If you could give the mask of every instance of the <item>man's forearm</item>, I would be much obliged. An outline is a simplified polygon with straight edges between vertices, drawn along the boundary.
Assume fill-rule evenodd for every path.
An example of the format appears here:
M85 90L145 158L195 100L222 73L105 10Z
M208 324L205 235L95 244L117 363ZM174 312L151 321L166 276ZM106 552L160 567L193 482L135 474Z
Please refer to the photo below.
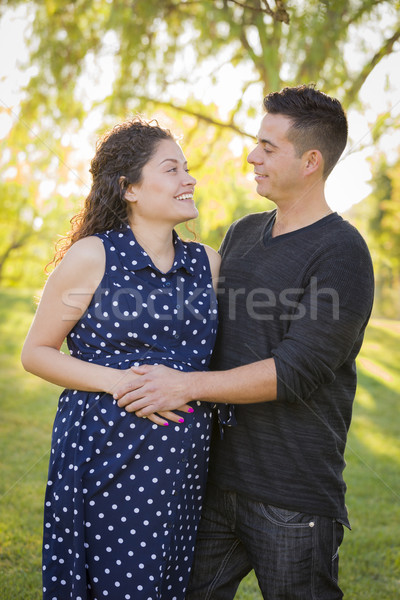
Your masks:
M247 404L275 400L277 396L277 379L275 361L271 358L228 370L222 371L198 372L188 374L189 392L192 400L197 400L220 403Z
M258 362L224 371L196 372L183 372L164 366L143 365L139 367L131 367L134 372L142 376L128 384L122 383L114 395L120 407L124 407L129 412L135 412L137 416L142 417L162 411L173 411L193 400L198 400L216 403L250 404L275 400L277 395L277 380L274 359L267 359Z

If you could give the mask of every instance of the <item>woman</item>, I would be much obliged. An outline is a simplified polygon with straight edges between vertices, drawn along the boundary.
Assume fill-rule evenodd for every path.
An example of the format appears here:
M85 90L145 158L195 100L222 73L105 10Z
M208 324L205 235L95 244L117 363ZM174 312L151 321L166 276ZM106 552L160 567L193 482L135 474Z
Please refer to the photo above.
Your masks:
M189 173L183 152L168 130L138 118L115 127L99 143L90 169L94 181L82 211L73 221L75 227L69 239L69 248L49 278L21 355L25 369L66 389L61 394L54 425L44 519L43 572L44 600L138 600L142 599L183 600L191 564L207 469L211 414L210 408L199 403L182 406L179 413L166 412L141 419L120 409L111 394L122 378L138 378L129 367L144 363L165 364L184 371L207 369L216 334L216 301L211 279L218 276L219 256L214 250L196 243L183 243L173 230L176 225L198 216L193 200L195 180ZM70 355L59 352L66 336Z

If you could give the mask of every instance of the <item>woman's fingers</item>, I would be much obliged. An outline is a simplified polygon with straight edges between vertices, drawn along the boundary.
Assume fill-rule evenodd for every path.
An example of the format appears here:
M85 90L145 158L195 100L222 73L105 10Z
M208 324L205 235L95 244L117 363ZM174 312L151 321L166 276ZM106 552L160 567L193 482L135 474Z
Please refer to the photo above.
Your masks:
M136 416L140 418L147 418L156 424L163 426L167 426L170 422L174 422L178 424L184 423L185 419L183 415L172 411L164 411L156 413L152 413L143 417L140 410L135 412ZM194 409L189 405L186 404L181 406L178 410L188 414L194 412Z
M169 424L169 422L164 418L160 416L155 413L151 413L151 414L142 418L146 418L151 421L157 425L162 426L168 426Z
M194 410L192 406L188 404L183 404L183 405L179 407L176 409L174 410L178 410L189 414L194 412Z
M176 423L184 423L184 416L171 411L164 411L157 413L165 419Z

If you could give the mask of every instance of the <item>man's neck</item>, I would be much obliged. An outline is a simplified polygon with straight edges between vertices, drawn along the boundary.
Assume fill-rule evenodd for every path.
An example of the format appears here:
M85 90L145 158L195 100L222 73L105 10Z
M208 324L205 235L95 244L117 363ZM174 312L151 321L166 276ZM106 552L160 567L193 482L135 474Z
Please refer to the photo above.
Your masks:
M278 205L275 222L272 231L272 237L274 237L300 229L316 222L334 212L329 206L323 197L319 202L309 203L311 202L294 202L284 207Z

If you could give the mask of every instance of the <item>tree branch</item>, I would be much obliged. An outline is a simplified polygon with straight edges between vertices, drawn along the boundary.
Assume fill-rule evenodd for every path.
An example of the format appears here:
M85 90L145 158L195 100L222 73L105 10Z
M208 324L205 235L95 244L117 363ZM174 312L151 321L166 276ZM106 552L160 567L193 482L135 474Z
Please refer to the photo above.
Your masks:
M289 25L290 21L289 15L286 9L284 0L275 0L276 10L273 12L269 5L267 0L262 0L266 7L265 11L272 16L274 20L279 22L283 22Z
M344 19L345 26L348 28L352 24L357 22L364 14L366 10L363 5L348 19ZM373 0L370 5L369 4L367 11L371 11L373 7L377 6L380 4L385 3L386 5L386 0Z
M231 111L230 113L231 117L229 121L230 125L234 125L234 118L236 114L241 108L243 104L243 98L245 93L248 89L250 86L261 82L257 79L258 80L252 80L245 83L241 91L241 95L236 105Z
M237 0L227 0L228 2L232 2L232 3L241 7L241 8L250 10L254 12L259 12L257 13L263 12L269 14L271 17L273 14L267 3L267 8L263 9L260 7L256 7L247 5L242 3Z
M260 7L250 6L237 0L226 0L239 6L243 9L247 9L253 11L253 12L264 13L272 17L274 20L284 22L288 25L290 21L289 16L286 10L285 5L283 0L275 0L277 8L274 12L269 5L268 0L262 0L265 8Z
M346 93L344 99L345 106L349 106L355 99L363 84L374 68L380 61L383 57L392 53L394 45L400 38L400 28L388 39L373 57L370 62L363 67L358 76L354 80L352 85Z
M251 46L248 40L246 34L245 29L243 26L240 33L240 40L245 50L246 50L255 66L256 65L258 64L261 58L261 57L257 55L253 48ZM263 73L261 73L262 77Z
M3 273L3 269L6 263L13 251L18 249L24 246L25 244L34 234L32 231L27 231L18 237L15 232L12 240L8 246L0 256L0 282L2 279Z
M171 102L163 101L143 96L137 96L138 100L149 102L161 106L175 110L178 112L194 117L204 122L217 127L225 129L229 129L242 136L247 137L254 140L254 135L247 132L241 129L232 123L219 121L201 113L187 108L182 106L177 106Z

